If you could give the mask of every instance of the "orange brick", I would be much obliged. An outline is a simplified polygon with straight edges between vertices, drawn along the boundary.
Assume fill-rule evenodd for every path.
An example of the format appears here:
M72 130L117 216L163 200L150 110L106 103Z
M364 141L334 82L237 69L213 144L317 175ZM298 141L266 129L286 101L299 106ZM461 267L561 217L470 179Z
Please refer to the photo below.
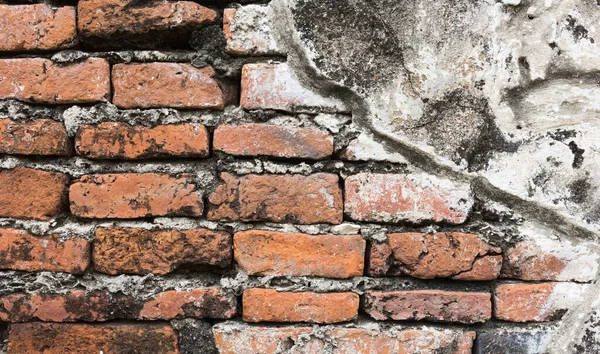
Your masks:
M161 174L131 174L85 175L79 181L71 185L70 192L71 212L77 216L87 218L121 218L125 219L155 216L202 216L203 204L201 196L197 193L193 175L184 175L177 177Z
M74 7L62 7L54 9L45 4L35 4L33 5L0 5L0 33L5 34L0 37L0 51L58 50L73 47L77 42L76 19L76 11Z
M338 182L338 175L319 173L308 176L294 175L248 175L237 178L227 173L222 173L221 178L224 182L208 198L210 205L208 213L208 220L255 221L290 222L302 224L323 223L340 224L343 216L342 195Z
M87 268L90 262L90 245L87 240L79 239L67 240L61 241L58 235L44 236L42 237L34 236L22 230L12 229L0 229L0 269L6 269L28 271L55 271L79 274L83 273Z
M157 107L222 109L230 98L231 92L223 91L214 77L216 72L209 66L199 69L188 64L170 63L143 63L139 64L118 64L113 66L112 77L114 90L113 103L121 108L146 108Z
M67 191L69 180L68 176L61 173L49 172L21 167L18 167L11 170L6 170L0 171L0 217L47 220L59 215L65 209L67 202Z
M231 235L225 232L213 231L207 229L175 230L150 230L137 228L113 227L96 229L94 245L94 269L103 273L114 274L124 273L135 274L166 274L183 265L200 265L225 266L229 265L232 257L231 240Z
M95 159L138 159L162 157L205 157L209 155L208 134L205 126L198 124L165 125L154 127L132 126L124 123L112 122L105 122L95 126L84 126L79 129L75 142L75 148L79 155Z
M490 319L492 311L491 294L487 293L461 292L455 292L435 290L414 290L410 291L367 291L365 303L365 311L372 317L377 320L423 320L439 322L450 322L470 324L484 322Z
M226 319L234 317L237 313L237 300L235 296L223 293L220 289L214 288L201 288L188 291L182 290L183 291L172 290L163 292L157 295L155 299L145 302L139 314L139 319L154 320L167 320L179 318L205 318Z
M262 275L311 276L334 278L348 278L363 275L365 247L366 242L358 235L347 236L321 235L315 236L311 235L254 230L235 233L234 238L234 253L237 264L248 274Z
M105 59L91 58L80 62L63 65L55 64L51 60L38 58L29 58L25 59L0 59L0 99L15 99L35 103L63 104L104 102L108 100L110 93L110 72L108 63Z
M291 292L279 292L273 289L248 289L243 292L243 320L247 322L305 322L327 324L349 321L357 317L359 304L359 296L353 292L337 293Z
M0 119L0 153L7 154L32 155L47 155L68 156L71 151L70 142L64 124L53 120L43 119L33 121Z
M34 353L57 354L94 353L152 353L179 354L177 335L171 326L162 323L110 324L102 324L98 325L88 324L34 323L10 324L8 340L8 353Z
M214 132L214 149L238 156L260 156L260 155L287 158L322 159L333 155L333 137L329 134L315 128L306 128L288 127L264 124L250 124L237 125L221 125Z

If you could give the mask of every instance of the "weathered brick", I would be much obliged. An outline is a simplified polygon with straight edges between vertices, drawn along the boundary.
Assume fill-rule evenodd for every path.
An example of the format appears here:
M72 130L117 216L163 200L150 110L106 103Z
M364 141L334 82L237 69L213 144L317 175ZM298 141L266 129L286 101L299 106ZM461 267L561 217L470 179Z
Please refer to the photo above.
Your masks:
M113 66L112 73L113 86L114 90L113 103L120 108L146 108L157 107L222 109L231 99L230 87L222 89L215 78L215 72L213 68L208 66L201 69L195 68L189 64L173 63L139 63L137 64L118 64Z
M205 157L209 155L208 133L205 127L200 124L163 125L154 127L132 126L124 123L114 122L105 122L95 126L83 126L78 131L75 142L75 147L78 155L94 159L138 159L162 157Z
M60 214L65 208L67 203L67 191L69 180L68 176L61 173L49 172L22 167L18 167L13 169L0 171L0 217L48 220Z
M343 104L337 100L320 96L309 89L303 87L293 74L289 67L286 63L278 64L268 64L260 63L258 64L248 64L243 67L242 74L241 101L241 106L247 109L270 109L297 112L314 112L319 111L340 112L347 111Z
M505 259L500 277L533 281L573 281L586 282L593 281L596 277L600 260L596 251L582 243L575 245L565 242L547 240L534 241L530 240L520 242L505 251Z
M336 293L292 292L279 292L273 289L246 289L243 294L243 320L247 322L305 322L327 324L342 322L354 319L358 314L359 296L353 292Z
M147 301L143 306L139 314L139 319L162 320L166 320L178 318L208 318L225 319L234 317L237 313L237 300L235 296L223 293L220 289L214 288L204 288L200 289L193 289L189 291L180 291L174 290L168 291L158 294L154 300Z
M29 322L33 321L54 322L75 322L80 321L93 322L123 319L168 320L178 318L209 318L224 319L234 317L237 311L237 301L234 295L227 294L216 288L197 288L188 290L171 290L162 292L145 301L126 295L98 290L91 291L79 290L71 290L62 294L51 293L47 294L15 293L0 297L0 321L13 322Z
M167 324L158 323L118 324L81 324L47 323L24 323L10 325L7 350L9 354L27 353L62 354L91 353L152 353L179 354L177 336L172 327Z
M421 233L406 233L388 234L386 243L373 243L370 249L369 276L399 276L404 274L423 279L450 277L457 280L493 280L499 276L502 264L501 249L489 245L482 241L477 235L454 232L448 233L427 234Z
M43 119L31 121L20 120L0 119L0 154L39 155L48 155L67 156L71 153L70 142L64 124L53 120Z
M51 60L38 58L26 58L22 59L0 59L0 99L15 99L35 103L63 104L74 103L85 103L104 102L108 100L110 93L110 71L108 62L104 59L92 58L83 61L65 65L55 64Z
M4 34L0 39L0 51L8 51L53 50L69 48L77 44L76 19L76 11L74 7L61 7L54 9L45 4L36 4L32 5L0 5L0 33Z
M269 15L270 10L268 6L251 4L237 8L229 8L224 10L223 19L223 28L227 40L226 49L227 54L244 56L261 55L282 55L285 53L278 46L272 34Z
M334 278L347 278L363 275L365 247L365 241L358 235L345 236L325 235L313 235L254 230L235 233L234 238L234 254L236 263L246 272L254 275L311 276Z
M78 4L78 28L83 42L87 48L104 50L109 49L129 48L136 49L156 49L157 45L167 48L184 48L188 46L188 41L193 31L216 21L219 17L216 11L209 9L191 1L167 1L163 0L148 2L141 2L133 0L81 0Z
M71 185L69 194L72 213L77 216L87 218L121 218L126 219L153 216L202 216L203 206L202 198L196 190L194 175L182 175L178 177L172 177L168 175L147 173L149 174L120 174L88 175L84 176L77 182Z
M61 241L58 235L44 236L34 236L22 230L14 229L0 229L0 269L4 269L28 271L56 271L80 274L86 270L90 262L90 245L87 240L79 239L66 240Z
M503 284L496 286L493 297L494 307L494 317L503 320L515 322L542 322L560 319L570 306L584 300L583 295L586 288L586 284L564 283L549 283L529 284L525 283Z
M545 345L552 337L552 332L551 328L544 329L510 328L501 328L491 328L483 330L478 330L476 340L474 344L474 353L489 354L502 354L525 353L544 353Z
M406 222L416 224L431 222L442 222L452 224L459 224L465 222L474 202L469 185L459 185L448 180L442 180L433 176L421 174L416 175L374 174L362 173L345 178L345 213L353 220L373 222L400 223Z
M365 303L365 311L376 320L422 320L440 322L452 322L470 324L484 322L491 318L492 310L491 293L457 292L434 290L413 290L411 291L367 291Z
M333 152L333 136L316 128L305 128L289 127L265 124L254 124L250 123L238 125L221 125L215 130L213 143L214 149L238 156L260 156L260 155L287 158L322 159L330 156Z
M232 257L231 240L231 235L226 232L212 231L207 229L175 230L151 230L138 228L111 227L107 228L98 228L95 233L94 250L94 269L103 273L114 274L124 273L135 274L166 274L183 265L210 265L223 267L229 265Z
M246 175L237 178L227 173L221 173L221 179L225 183L217 187L216 191L209 196L208 200L210 204L208 215L208 220L228 220L290 222L301 224L323 223L338 224L343 220L342 196L337 175L323 173L319 173L308 176L294 175Z
M316 328L318 335L311 335L315 329L308 327L271 327L241 326L237 324L224 323L216 325L213 330L215 335L216 345L221 354L250 354L254 353L269 354L279 353L283 351L291 353L323 353L344 354L348 353L365 354L383 353L406 354L435 354L439 353L458 354L470 354L476 332L468 332L449 330L423 329L411 329L395 328L390 331L386 331L374 329L334 327L326 331Z
M348 145L340 153L340 159L350 161L382 161L396 163L408 163L408 160L400 153L393 151L388 151L384 145L371 135L362 132L358 137L350 141Z

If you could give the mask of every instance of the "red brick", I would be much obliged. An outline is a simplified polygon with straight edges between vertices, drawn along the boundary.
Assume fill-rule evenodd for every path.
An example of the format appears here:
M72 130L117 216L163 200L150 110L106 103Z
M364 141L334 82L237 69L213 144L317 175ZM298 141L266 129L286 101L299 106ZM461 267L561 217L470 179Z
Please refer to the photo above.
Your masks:
M457 280L493 280L499 276L502 264L501 249L489 245L482 241L477 235L454 232L455 233L438 233L434 235L421 233L408 233L388 234L386 243L375 243L371 246L370 255L369 276L392 276L409 275L417 278L428 279L450 277Z
M167 1L163 0L155 1L115 0L80 0L78 4L78 28L83 41L87 48L100 49L104 50L108 49L129 48L154 49L158 46L173 48L187 47L190 36L193 31L218 20L217 12L190 1Z
M0 60L0 99L15 99L35 103L64 104L104 102L108 100L110 93L110 72L108 63L105 59L92 58L79 62L65 65L55 64L51 60L38 58L27 58L25 59L6 59Z
M65 209L67 202L66 198L69 179L67 175L61 173L49 172L21 167L18 167L11 170L4 170L0 171L0 217L31 219L47 220L59 215Z
M79 274L83 273L87 268L90 262L90 246L88 241L81 239L74 239L61 241L58 235L44 236L34 236L22 230L12 229L0 229L0 269L4 269L28 271L55 271Z
M275 40L272 34L269 18L269 6L255 5L238 7L237 9L231 8L224 9L223 20L223 29L227 42L225 50L229 54L239 56L266 55L283 55L283 51L279 49Z
M292 292L279 292L273 289L246 289L243 294L243 320L247 322L306 322L324 324L329 324L353 320L358 315L359 299L358 295L352 292L336 293Z
M312 327L270 327L242 326L227 323L214 326L215 342L220 354L251 354L255 353L270 354L285 352L298 353L367 354L436 354L440 353L457 354L470 354L476 334L472 332L467 332L451 330L421 329L395 329L389 332L372 329L335 327L327 331L320 331L314 336Z
M200 124L165 125L153 127L133 126L124 123L112 122L105 122L95 126L84 126L80 128L76 136L75 145L76 150L79 155L94 159L138 159L162 157L205 157L209 155L208 133L205 127Z
M248 109L270 109L294 112L316 112L320 111L333 112L342 112L347 110L342 103L334 99L325 98L302 86L286 63L278 64L269 64L259 63L257 64L248 64L244 66L242 71L241 102L242 107Z
M235 233L234 238L234 253L237 264L246 272L253 275L308 276L335 278L348 278L363 275L365 242L359 235L346 236L324 235L313 236L313 235L254 230Z
M162 320L167 320L179 318L207 318L226 319L234 317L237 313L237 301L235 296L223 293L220 289L214 288L204 288L200 289L193 289L189 291L178 291L174 290L168 291L158 294L154 300L147 301L143 306L139 314L139 319Z
M143 63L141 64L118 64L113 66L112 77L114 90L113 103L121 108L141 108L162 107L185 108L203 108L222 109L230 99L230 92L222 90L215 78L215 71L209 66L199 69L188 64L172 63Z
M496 287L493 298L494 304L494 317L502 320L516 322L542 322L560 319L564 313L568 310L569 306L584 300L581 296L581 289L578 284L560 283L549 283L529 284L522 283L510 284L501 284Z
M229 233L203 229L179 230L150 230L138 228L112 227L108 228L98 228L95 233L94 250L94 270L109 274L118 274L122 273L135 274L166 274L181 266L200 265L225 266L229 265L232 258L231 237Z
M203 204L201 196L197 193L193 175L182 175L178 177L172 177L168 175L147 173L149 174L120 174L88 175L84 176L77 182L71 185L70 192L71 212L78 217L91 218L136 218L154 216L202 216Z
M468 185L460 186L447 180L440 180L432 176L416 175L373 174L363 173L347 177L345 183L345 213L354 220L372 222L399 223L410 223L417 224L433 222L442 222L452 224L459 224L465 222L473 204L473 199Z
M322 159L331 156L333 152L333 137L329 134L315 128L306 128L288 127L264 124L250 124L237 125L221 125L214 131L214 149L238 156L268 156L284 158Z
M18 5L12 6L4 5L0 5L0 33L4 34L0 39L0 51L6 51L53 50L69 48L77 44L76 19L76 11L74 7L62 7L54 9L45 4L36 4L34 5Z
M10 325L7 351L12 354L25 353L63 354L96 353L152 353L179 354L177 334L169 324L155 323L117 324L71 324L49 323L25 323Z
M324 223L337 224L341 223L343 217L342 202L342 196L337 175L323 173L319 173L308 176L294 175L248 175L237 178L227 173L222 173L221 178L225 184L220 185L208 198L210 205L208 213L208 220L291 222L301 224Z
M368 291L366 296L365 311L372 317L377 320L422 320L438 322L450 322L470 324L484 322L490 319L492 311L491 298L490 293L456 292L433 290L414 290L410 291L393 291L389 292L377 291Z
M0 154L39 155L47 155L68 156L71 151L70 142L64 124L53 120L43 119L33 121L0 119Z

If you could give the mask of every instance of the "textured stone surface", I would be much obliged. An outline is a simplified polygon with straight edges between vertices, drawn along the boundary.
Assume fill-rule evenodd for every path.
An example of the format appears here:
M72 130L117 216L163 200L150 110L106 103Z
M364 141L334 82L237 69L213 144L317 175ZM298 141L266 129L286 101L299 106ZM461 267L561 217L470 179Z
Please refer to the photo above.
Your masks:
M201 289L193 289L189 291L182 290L182 291L173 290L163 292L157 295L155 299L145 302L139 314L139 319L154 320L167 320L177 318L208 318L225 319L234 317L237 312L237 301L235 296L227 294L216 288L203 288Z
M339 224L342 220L342 196L337 175L322 173L314 174L309 176L293 175L248 175L237 178L227 173L222 173L220 178L224 181L208 198L209 204L208 220L229 220L291 222L302 224L321 223Z
M231 241L231 235L225 232L212 231L207 229L175 230L151 230L136 228L111 227L113 228L98 228L95 233L94 250L94 266L95 270L109 274L118 274L122 273L135 274L166 274L181 266L207 265L224 267L230 264L232 256Z
M26 323L10 325L8 353L37 353L58 354L93 353L151 353L180 354L177 345L177 336L174 330L168 324L104 324L100 325L82 324L36 323Z
M42 50L52 50L69 48L77 44L76 19L76 12L74 7L61 7L54 9L45 4L36 4L34 5L0 5L0 32L5 34L0 40L0 51L19 51Z
M206 108L223 109L228 96L223 91L214 77L215 73L214 69L208 66L201 69L196 68L188 64L170 63L141 63L139 64L118 64L112 67L112 80L114 92L113 103L121 108L142 108L163 107L186 108Z
M224 10L223 17L223 28L227 41L226 50L227 54L244 56L251 55L274 55L283 54L283 50L279 49L275 40L272 35L272 30L270 26L270 7L263 5L255 5L251 4L237 8L228 8Z
M99 159L137 159L167 157L206 157L209 153L209 139L207 129L201 124L162 125L154 127L132 126L124 123L112 122L105 122L95 126L84 126L79 129L75 142L75 147L77 154L88 158Z
M459 292L452 292L437 290L417 290L413 291L395 291L391 292L379 291L371 291L367 292L365 303L365 311L372 317L377 320L421 320L441 322L452 322L469 324L485 322L491 318L492 310L491 295L487 293Z
M6 217L47 220L57 216L65 209L67 201L67 194L69 179L65 174L26 168L18 167L11 170L4 170L0 171L0 217Z
M279 292L273 289L246 289L243 294L243 321L248 322L303 322L328 324L353 320L358 315L359 295L350 292L344 293L328 293L300 292L296 293L290 292Z
M0 228L0 269L4 269L30 271L54 271L81 274L87 269L91 259L90 244L87 240L79 239L67 240L61 241L57 235L45 236L34 236L22 230L14 229L6 229Z
M543 353L546 344L551 338L553 332L540 329L533 329L529 330L525 329L492 328L487 330L478 331L474 347L475 353L488 354L502 354L525 353Z
M457 185L449 181L439 179L433 176L421 175L371 174L363 173L347 177L345 181L345 213L354 220L375 222L398 223L444 222L454 224L459 224L465 221L473 204L473 198L468 187Z
M214 131L214 149L238 156L267 156L288 158L325 159L333 154L333 136L316 128L300 128L263 124L249 124L236 125L221 125Z
M499 276L502 263L501 249L489 245L484 242L475 234L455 233L438 233L434 234L408 233L388 234L386 243L375 243L371 245L370 253L369 276L398 276L404 274L423 279L431 279L439 277L450 277L457 280L493 280Z
M49 155L68 156L71 151L70 142L64 124L53 120L45 119L30 121L18 121L7 119L0 119L0 153L10 154L33 155Z
M363 271L365 248L365 241L359 236L309 235L256 230L235 233L234 238L234 252L235 260L239 267L250 274L264 275L317 276L331 278L345 278L362 275Z
M249 64L245 65L242 71L241 96L241 106L247 109L270 109L295 112L306 112L325 111L329 112L346 111L344 105L337 100L323 97L303 87L294 76L287 64L264 64Z
M203 209L202 197L197 192L192 175L183 175L179 177L173 177L161 174L107 174L105 175L87 175L71 185L69 195L71 206L71 212L75 215L86 218L135 218L151 216L201 216Z
M153 49L157 46L161 46L175 48L186 47L192 31L217 20L218 16L217 12L190 1L166 1L162 0L144 3L133 0L83 0L78 2L78 28L83 42L86 47L100 50L126 48Z
M24 59L0 59L0 99L15 99L35 103L68 104L103 102L108 101L110 94L110 74L108 62L103 59L93 58L79 62L65 65L58 65L49 60L40 58L28 58Z
M249 354L254 353L273 354L285 351L292 353L313 353L328 352L336 354L351 353L384 353L407 354L419 353L428 354L442 353L457 354L470 354L476 332L466 332L447 330L423 329L405 329L399 328L395 331L385 332L377 329L347 328L334 327L323 335L313 335L313 327L268 327L242 326L225 323L214 327L216 345L222 354ZM335 345L328 344L334 340Z

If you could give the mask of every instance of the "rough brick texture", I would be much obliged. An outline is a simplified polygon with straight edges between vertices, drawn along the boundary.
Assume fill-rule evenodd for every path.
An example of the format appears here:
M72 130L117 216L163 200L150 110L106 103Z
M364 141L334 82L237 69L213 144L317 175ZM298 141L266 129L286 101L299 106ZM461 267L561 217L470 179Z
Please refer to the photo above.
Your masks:
M11 324L9 334L8 353L36 353L59 354L94 353L152 353L179 354L177 336L174 330L167 324L140 323L136 324L103 324L99 325L85 324L31 323Z
M54 271L81 274L87 269L91 259L89 242L83 239L61 240L58 235L44 236L34 236L22 230L14 229L0 229L0 269L4 269L28 271Z
M494 302L494 317L505 321L522 322L540 322L556 320L561 318L571 305L575 304L576 297L569 298L578 292L576 288L569 289L558 283L550 283L530 284L521 283L511 284L500 284L495 289L493 298Z
M108 62L103 59L92 58L79 62L64 65L56 64L49 60L38 58L29 58L25 59L0 59L0 99L15 99L35 103L61 104L74 103L84 103L103 102L109 100L110 90L110 75Z
M0 171L0 217L10 217L15 218L47 220L57 216L65 209L69 178L65 174L20 167L9 170L4 170Z
M465 221L473 204L473 200L468 187L459 187L448 181L440 181L432 177L388 174L368 174L364 173L348 177L345 182L345 213L352 219L362 221L398 223L406 222L415 224L427 222L443 222L453 224L459 224Z
M108 174L106 175L87 175L71 185L69 195L72 213L77 216L87 218L137 218L151 216L201 216L203 209L202 199L196 190L193 175L184 175L177 177L159 174Z
M479 239L477 235L461 233L439 233L435 234L409 233L387 234L387 242L373 244L370 249L369 275L374 276L399 276L404 274L423 279L431 279L439 277L450 277L457 280L493 280L499 276L502 264L501 249L489 245Z
M223 27L225 35L227 41L226 50L228 54L241 56L256 55L274 55L283 54L272 35L269 18L269 6L257 5L247 5L237 9L231 8L224 9L223 20Z
M437 290L417 290L413 291L396 291L392 292L378 291L369 291L366 296L365 305L365 311L376 320L424 320L444 322L451 322L471 324L484 322L491 318L492 310L491 295L487 293L453 292Z
M215 71L209 66L199 69L188 64L168 63L149 63L147 64L116 64L112 70L112 79L114 90L113 103L122 108L139 108L162 107L187 108L205 108L222 109L231 96L230 92L222 90L215 78Z
M111 227L96 229L94 245L94 269L103 273L114 274L124 273L135 274L166 274L181 266L191 266L206 265L223 267L229 265L232 257L231 242L231 237L230 233L213 231L205 229L177 230L150 230L138 228Z
M193 289L189 291L180 291L174 290L166 291L157 295L155 299L145 302L139 314L139 318L154 320L167 320L177 318L208 318L225 319L233 317L237 314L237 300L235 296L223 293L220 289L214 288L203 288L201 289Z
M43 119L31 121L3 119L0 119L0 153L6 154L25 155L47 155L68 156L72 149L64 124L53 120Z
M75 147L78 155L94 159L139 159L169 157L206 157L209 153L209 139L207 130L203 125L197 124L165 125L154 127L132 126L124 123L112 122L107 122L94 126L84 126L79 129L75 142Z
M12 51L17 52L34 50L38 51L63 49L71 47L77 44L76 17L75 7L60 7L54 9L45 4L36 4L34 5L0 5L0 33L4 34L0 39L0 51Z
M363 275L363 271L365 248L365 241L359 236L313 235L286 233L268 231L252 230L234 234L234 250L235 260L239 267L250 274L265 275L314 276L333 278L346 278Z
M224 173L220 175L224 183L218 187L208 198L210 205L208 213L208 220L237 220L256 221L260 220L278 222L292 222L301 224L322 223L339 224L342 220L342 195L336 175L321 173L308 176L294 175L249 175L236 178L228 173Z
M249 289L244 291L243 298L243 319L247 322L304 322L328 324L353 320L358 315L359 299L357 294L349 292L343 293L326 293L322 294L311 292L279 292L273 289Z
M214 132L214 149L233 155L242 156L268 156L284 158L322 159L330 156L333 152L333 136L316 128L298 128L264 124L243 124L238 126L232 125L221 125Z

